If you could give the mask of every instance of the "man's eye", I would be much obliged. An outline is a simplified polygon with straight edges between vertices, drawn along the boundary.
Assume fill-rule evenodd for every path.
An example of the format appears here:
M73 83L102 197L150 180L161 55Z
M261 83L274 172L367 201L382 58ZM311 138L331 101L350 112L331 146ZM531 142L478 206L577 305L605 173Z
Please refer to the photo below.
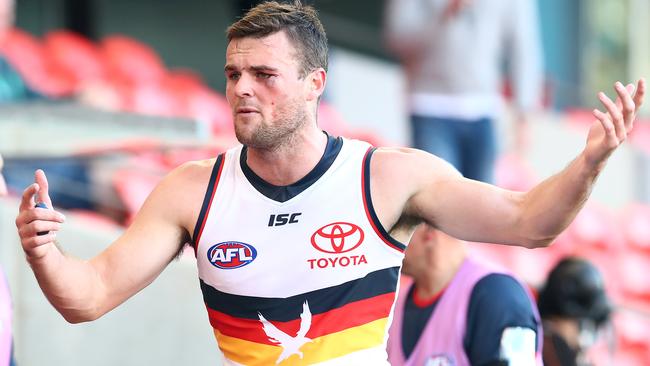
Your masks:
M236 81L237 80L240 78L240 74L238 73L231 73L227 75L227 78L230 80Z
M260 72L259 71L256 75L257 78L264 79L268 79L274 75L266 73Z

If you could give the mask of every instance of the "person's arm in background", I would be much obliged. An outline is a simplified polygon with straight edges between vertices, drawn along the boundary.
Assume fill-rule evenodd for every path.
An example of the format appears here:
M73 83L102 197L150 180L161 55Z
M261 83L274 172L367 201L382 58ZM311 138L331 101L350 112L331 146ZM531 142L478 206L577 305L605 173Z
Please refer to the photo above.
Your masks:
M516 153L520 155L524 154L529 144L529 125L531 112L537 111L541 107L544 84L543 57L540 30L540 26L537 0L512 0L505 24L506 49L508 60L510 82L512 87L516 118L514 122L513 146Z
M468 308L466 332L464 339L464 348L469 360L472 365L488 366L509 365L531 366L536 365L536 355L542 350L538 348L540 334L536 333L540 324L536 314L533 301L519 282L510 275L496 273L487 276L477 282L472 292Z

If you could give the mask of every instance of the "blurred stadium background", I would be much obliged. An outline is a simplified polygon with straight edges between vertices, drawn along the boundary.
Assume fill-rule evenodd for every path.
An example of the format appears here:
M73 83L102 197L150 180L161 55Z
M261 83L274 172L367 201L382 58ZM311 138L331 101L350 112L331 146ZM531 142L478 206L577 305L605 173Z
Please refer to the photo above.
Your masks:
M5 173L12 196L0 199L0 262L8 274L14 298L16 358L20 365L215 365L219 357L201 299L193 256L186 254L168 268L154 284L105 317L91 324L69 325L48 304L24 260L13 222L17 211L19 192L32 181L33 170L42 167L49 176L53 202L67 213L68 223L59 238L65 250L86 259L98 253L121 232L153 186L164 174L186 160L208 158L234 144L229 109L224 98L225 29L250 1L140 0L16 0L16 28L11 31L2 53L32 88L47 98L0 104L0 152L5 158ZM546 76L546 108L534 117L530 150L521 158L509 152L509 117L501 120L501 156L497 169L497 183L507 188L524 189L562 168L582 149L598 90L610 91L614 80L632 81L642 76L650 77L650 3L646 0L539 0ZM534 288L541 285L549 269L565 254L577 254L590 259L603 271L617 310L609 335L595 351L602 365L650 365L650 244L650 122L642 115L630 142L615 154L582 213L551 248L532 250L471 244L476 254L503 264L524 278ZM321 107L320 126L332 133L369 140L378 145L409 145L404 95L404 77L397 62L389 56L381 40L382 1L315 0L331 41L331 61L328 89Z

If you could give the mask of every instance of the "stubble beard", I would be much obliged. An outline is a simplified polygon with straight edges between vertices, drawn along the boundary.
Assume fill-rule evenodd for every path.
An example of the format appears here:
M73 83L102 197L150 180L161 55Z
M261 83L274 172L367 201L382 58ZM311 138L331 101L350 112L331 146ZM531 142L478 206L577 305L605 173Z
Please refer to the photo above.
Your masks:
M261 150L274 151L280 148L289 146L306 122L307 116L305 105L297 102L293 102L281 110L277 110L277 116L271 125L268 124L263 121L259 123L251 130L235 122L235 135L239 142L250 148Z

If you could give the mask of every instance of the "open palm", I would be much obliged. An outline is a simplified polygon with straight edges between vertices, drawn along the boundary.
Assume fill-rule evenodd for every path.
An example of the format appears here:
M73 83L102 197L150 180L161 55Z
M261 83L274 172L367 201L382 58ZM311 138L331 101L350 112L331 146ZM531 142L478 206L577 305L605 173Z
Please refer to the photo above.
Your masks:
M597 96L605 108L606 113L594 108L593 113L596 120L591 127L587 139L587 145L585 151L585 156L588 162L594 166L598 166L604 163L609 156L627 137L628 133L632 130L637 113L643 102L645 91L645 79L640 79L637 84L636 91L633 83L626 86L617 81L614 87L616 91L617 95L615 103L601 91Z

